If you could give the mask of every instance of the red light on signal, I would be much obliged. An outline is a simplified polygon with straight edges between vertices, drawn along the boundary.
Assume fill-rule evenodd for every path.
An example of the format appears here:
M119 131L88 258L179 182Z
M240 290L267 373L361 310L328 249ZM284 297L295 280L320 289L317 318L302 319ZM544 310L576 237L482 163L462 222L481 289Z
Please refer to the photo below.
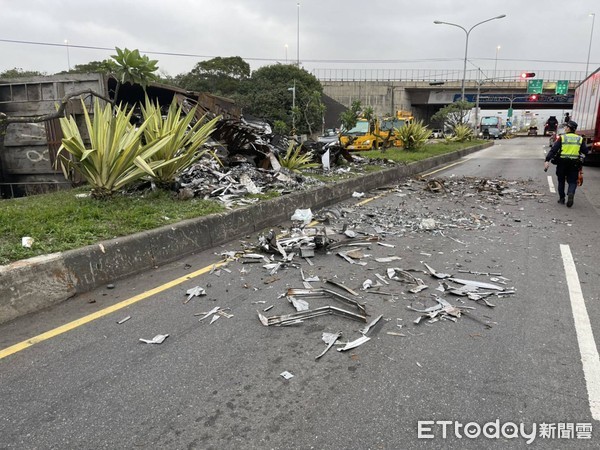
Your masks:
M535 73L528 72L524 72L521 74L521 78L531 78L535 77Z
M538 96L534 94L535 95L530 95L529 97L529 101L536 101L538 100Z

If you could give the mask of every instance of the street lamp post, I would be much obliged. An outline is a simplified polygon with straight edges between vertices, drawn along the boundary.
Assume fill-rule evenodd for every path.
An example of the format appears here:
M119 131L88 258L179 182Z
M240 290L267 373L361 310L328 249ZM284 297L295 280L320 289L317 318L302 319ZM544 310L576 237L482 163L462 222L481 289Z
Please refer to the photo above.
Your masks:
M501 47L499 44L496 48L496 52L495 61L494 67L493 78L496 78L497 63L498 57L498 53Z
M68 71L72 70L71 69L70 62L69 45L69 41L65 39L64 42L66 45L67 58L68 66Z
M464 101L466 70L467 59L468 53L468 45L470 32L476 27L482 24L493 20L500 19L507 16L503 14L498 16L490 18L475 24L468 30L462 26L457 24L436 20L435 19L434 24L444 24L462 29L466 35L465 50L463 68L463 73L461 85L461 100Z
M288 87L288 91L292 91L292 127L291 134L294 135L296 134L295 123L295 109L296 89L296 83L295 78L293 82L293 87L289 88Z
M297 67L300 68L299 56L300 40L299 36L300 18L300 2L298 2L297 5Z
M592 17L592 24L590 36L588 52L585 75L587 78L588 72L589 62L592 44L592 40L594 28L595 17L595 13L591 13L588 15Z

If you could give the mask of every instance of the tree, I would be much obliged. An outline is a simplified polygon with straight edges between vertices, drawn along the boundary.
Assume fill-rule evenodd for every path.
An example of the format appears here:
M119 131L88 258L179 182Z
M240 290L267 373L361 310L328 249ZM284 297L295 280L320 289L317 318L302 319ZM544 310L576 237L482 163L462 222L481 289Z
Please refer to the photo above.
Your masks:
M3 72L0 72L0 79L5 79L23 77L40 76L44 76L47 74L37 71L26 71L20 68L15 68L7 70Z
M157 80L159 78L154 72L158 71L157 60L151 60L145 55L141 55L137 49L131 51L126 48L122 50L115 46L117 54L110 57L114 60L116 66L113 74L117 80L117 87L113 97L117 100L120 85L127 83L134 84L140 84L145 91L148 82Z
M306 71L295 66L278 64L265 66L253 72L250 78L241 84L241 93L234 97L243 109L244 113L272 120L282 120L291 127L293 120L299 134L312 133L314 129L322 124L324 106L321 100L322 92L322 87L318 79Z
M340 115L340 119L342 126L343 130L350 130L355 127L359 116L362 110L362 103L358 100L352 101L352 103L350 108L345 111Z
M181 74L175 77L175 84L185 89L200 92L209 92L217 95L230 96L238 92L240 83L246 80L250 77L250 66L240 56L223 58L219 57L197 63L195 67L187 74Z
M114 73L118 70L118 66L115 60L110 59L106 59L102 61L93 61L83 64L75 65L71 70L67 71L59 72L62 73L100 73L109 74Z
M471 110L474 106L474 104L466 101L459 100L442 108L430 118L432 122L438 121L453 129L458 125L466 124Z

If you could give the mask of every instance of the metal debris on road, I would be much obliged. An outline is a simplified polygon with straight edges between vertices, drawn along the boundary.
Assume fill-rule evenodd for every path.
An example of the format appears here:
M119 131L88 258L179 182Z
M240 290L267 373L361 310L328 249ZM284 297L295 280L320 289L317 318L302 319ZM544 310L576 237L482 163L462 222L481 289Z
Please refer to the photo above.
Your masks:
M363 335L363 336L353 341L347 343L344 347L336 349L340 352L349 350L357 347L369 341L372 338Z
M356 307L361 314L366 315L366 313L364 305L355 300L347 297L337 292L324 288L301 289L299 288L289 288L286 295L289 297L323 298L326 297L332 298L338 300Z
M196 296L196 297L200 296L204 296L207 295L205 289L199 286L195 287L187 290L186 293L188 296L184 303L188 303L192 297Z
M199 313L204 315L198 320L200 321L204 320L206 318L211 315L215 314L220 310L220 306L216 306L208 312L204 313Z
M280 376L287 380L288 380L295 376L294 375L287 371L285 371L280 374Z
M368 333L371 329L373 327L382 319L383 315L380 315L377 317L364 327L358 331L363 335L367 335Z
M322 340L327 344L327 346L323 352L319 354L319 355L315 357L316 360L322 357L335 343L342 335L342 331L335 333L331 333L323 332L322 336Z
M131 316L126 316L126 317L118 321L117 320L117 324L121 324L126 322L127 321L131 319Z
M265 326L283 326L300 324L305 320L324 315L328 315L332 314L363 322L367 321L366 316L355 313L331 306L325 306L316 309L299 312L291 314L267 317L259 313L258 314L261 323Z
M151 340L140 338L139 341L149 344L161 344L168 336L169 338L169 334L161 335L163 334L159 334L150 339Z

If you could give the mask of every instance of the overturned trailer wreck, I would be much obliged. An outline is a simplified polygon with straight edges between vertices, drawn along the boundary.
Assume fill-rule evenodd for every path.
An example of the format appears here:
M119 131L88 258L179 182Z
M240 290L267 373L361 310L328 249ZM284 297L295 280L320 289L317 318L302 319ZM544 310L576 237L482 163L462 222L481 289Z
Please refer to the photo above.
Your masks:
M93 94L117 104L125 104L135 107L143 103L146 96L167 108L175 98L184 111L190 111L195 107L197 121L204 116L211 118L219 116L220 120L208 144L225 166L245 163L264 169L277 168L277 154L287 151L290 141L287 137L275 135L268 121L244 117L241 110L232 100L207 93L188 91L172 86L156 83L149 83L145 90L139 85L126 83L120 85L114 77L100 74L63 74L46 77L34 77L0 80L0 115L4 118L21 119L17 123L10 121L0 142L0 198L16 197L69 187L80 180L65 180L61 171L55 164L63 136L58 118L42 119L56 112L56 104L66 101L65 114L74 116L79 124L83 124L82 99L87 110L92 111ZM319 159L325 151L323 144L307 143L305 150L314 152Z

